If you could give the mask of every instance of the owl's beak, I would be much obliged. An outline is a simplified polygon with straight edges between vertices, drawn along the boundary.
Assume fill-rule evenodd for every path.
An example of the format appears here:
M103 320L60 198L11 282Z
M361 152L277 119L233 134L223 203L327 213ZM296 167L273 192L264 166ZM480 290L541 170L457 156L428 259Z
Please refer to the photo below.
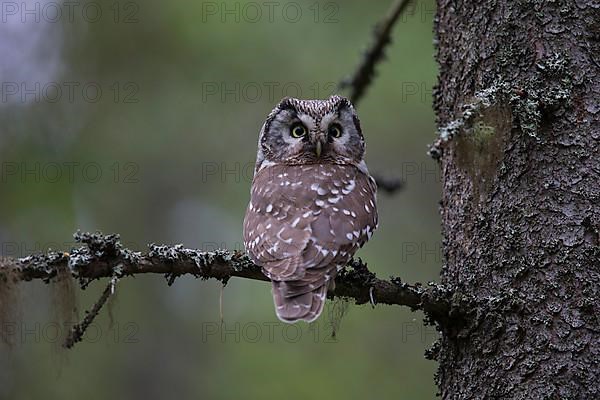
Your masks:
M322 132L317 132L314 137L315 143L315 153L317 158L320 158L322 154L324 146L325 146L327 138L324 136Z

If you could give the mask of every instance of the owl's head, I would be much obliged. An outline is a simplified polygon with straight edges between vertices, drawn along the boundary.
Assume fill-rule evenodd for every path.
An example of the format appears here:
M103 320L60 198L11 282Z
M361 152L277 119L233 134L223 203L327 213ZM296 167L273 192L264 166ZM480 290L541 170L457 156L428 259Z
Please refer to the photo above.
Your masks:
M293 98L284 98L267 117L260 134L257 162L257 170L265 162L279 164L287 164L292 165L321 163L350 164L358 165L363 159L365 149L364 138L362 134L359 119L350 101L344 97L335 95L326 100L301 100Z

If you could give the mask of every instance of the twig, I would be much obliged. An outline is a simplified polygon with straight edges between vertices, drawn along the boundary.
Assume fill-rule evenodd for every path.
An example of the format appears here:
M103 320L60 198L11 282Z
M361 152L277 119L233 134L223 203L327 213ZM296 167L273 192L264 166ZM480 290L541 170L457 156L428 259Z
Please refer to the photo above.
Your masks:
M72 327L64 342L63 347L69 349L82 340L86 330L91 324L110 296L114 291L115 280L113 277L98 300L94 305L91 310L87 311L84 319L79 323Z
M404 188L404 181L399 178L385 178L382 176L373 174L373 177L377 184L378 189L389 194L393 194L398 191Z
M246 255L238 251L218 250L208 252L185 248L181 245L149 245L150 251L144 255L122 247L118 235L109 235L82 233L77 232L74 236L76 240L87 245L74 249L69 253L48 252L19 259L6 259L0 269L0 274L9 273L17 280L28 281L38 279L48 282L55 277L59 268L68 267L74 278L78 279L81 286L85 287L93 280L103 278L121 278L137 274L152 273L164 274L167 281L171 283L179 276L189 274L204 279L213 278L225 283L231 276L264 281L269 280L262 272L260 267L252 263ZM365 264L360 259L351 261L348 266L341 270L336 280L335 289L329 292L329 297L342 297L354 299L358 305L370 302L371 294L382 304L407 306L414 310L423 310L430 319L442 323L448 320L452 306L449 293L439 286L431 285L424 287L419 284L411 285L401 282L399 278L393 278L389 281L380 279L370 272ZM112 281L100 299L88 314L82 323L95 316L111 293Z
M374 40L370 47L365 52L362 60L352 76L343 80L339 85L340 89L351 88L350 99L355 106L364 94L367 88L371 83L374 76L376 64L382 60L385 56L384 51L386 47L391 41L391 30L399 18L410 2L410 0L396 0L382 20L377 24L374 30Z

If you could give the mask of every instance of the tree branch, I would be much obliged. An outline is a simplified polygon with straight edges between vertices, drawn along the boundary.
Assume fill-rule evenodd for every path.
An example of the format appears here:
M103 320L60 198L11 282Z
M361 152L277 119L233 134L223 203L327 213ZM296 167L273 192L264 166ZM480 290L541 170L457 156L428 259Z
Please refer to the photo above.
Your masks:
M361 62L351 77L344 79L339 86L342 89L349 87L351 88L350 98L355 107L363 96L367 88L371 83L374 77L376 64L382 60L385 55L384 51L386 47L391 41L391 30L399 18L410 2L410 0L396 0L382 20L377 24L374 30L374 40L370 47L365 51L363 58Z
M378 191L382 191L390 195L392 195L398 191L403 189L405 184L403 180L399 178L385 177L378 174L372 174L372 175L376 182Z
M71 328L62 347L71 348L77 343L81 341L86 330L91 324L112 293L114 292L116 278L113 277L98 300L94 305L90 311L86 312L86 316L82 321Z
M75 240L86 245L73 249L70 253L50 252L17 259L4 259L0 266L0 275L9 274L14 281L28 281L39 279L47 283L56 277L59 270L66 267L84 289L91 281L102 278L113 278L100 299L86 317L89 321L78 324L84 328L81 332L74 332L75 338L80 337L85 329L98 312L108 297L115 280L129 276L147 273L164 274L170 286L177 277L188 274L203 279L215 278L225 283L232 277L237 277L265 281L270 281L261 271L260 267L252 263L246 255L238 251L218 250L208 252L185 248L181 245L170 246L150 244L148 253L144 254L127 249L122 246L117 235L108 235L84 233L77 232L74 236ZM367 269L367 265L359 259L351 261L347 267L341 270L335 282L335 289L330 291L329 297L341 297L354 299L357 304L364 304L374 299L377 303L408 306L413 310L422 310L430 320L443 324L450 318L451 304L449 293L439 286L431 283L427 288L419 284L411 285L404 283L398 278L392 278L388 281L380 279ZM72 340L66 344L75 344Z

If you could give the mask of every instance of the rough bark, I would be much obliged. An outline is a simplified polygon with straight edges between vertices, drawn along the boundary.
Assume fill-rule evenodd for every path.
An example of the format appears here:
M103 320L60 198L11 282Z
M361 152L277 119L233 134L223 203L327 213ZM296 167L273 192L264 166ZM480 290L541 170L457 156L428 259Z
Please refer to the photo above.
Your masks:
M446 263L442 271L442 285L471 299L473 308L465 320L446 326L436 355L439 361L438 382L443 399L600 399L600 289L600 250L599 243L600 211L600 3L596 0L558 1L455 1L439 0L436 22L437 52L440 74L434 102L441 137L432 149L432 155L439 159L443 174L443 194L441 209Z

